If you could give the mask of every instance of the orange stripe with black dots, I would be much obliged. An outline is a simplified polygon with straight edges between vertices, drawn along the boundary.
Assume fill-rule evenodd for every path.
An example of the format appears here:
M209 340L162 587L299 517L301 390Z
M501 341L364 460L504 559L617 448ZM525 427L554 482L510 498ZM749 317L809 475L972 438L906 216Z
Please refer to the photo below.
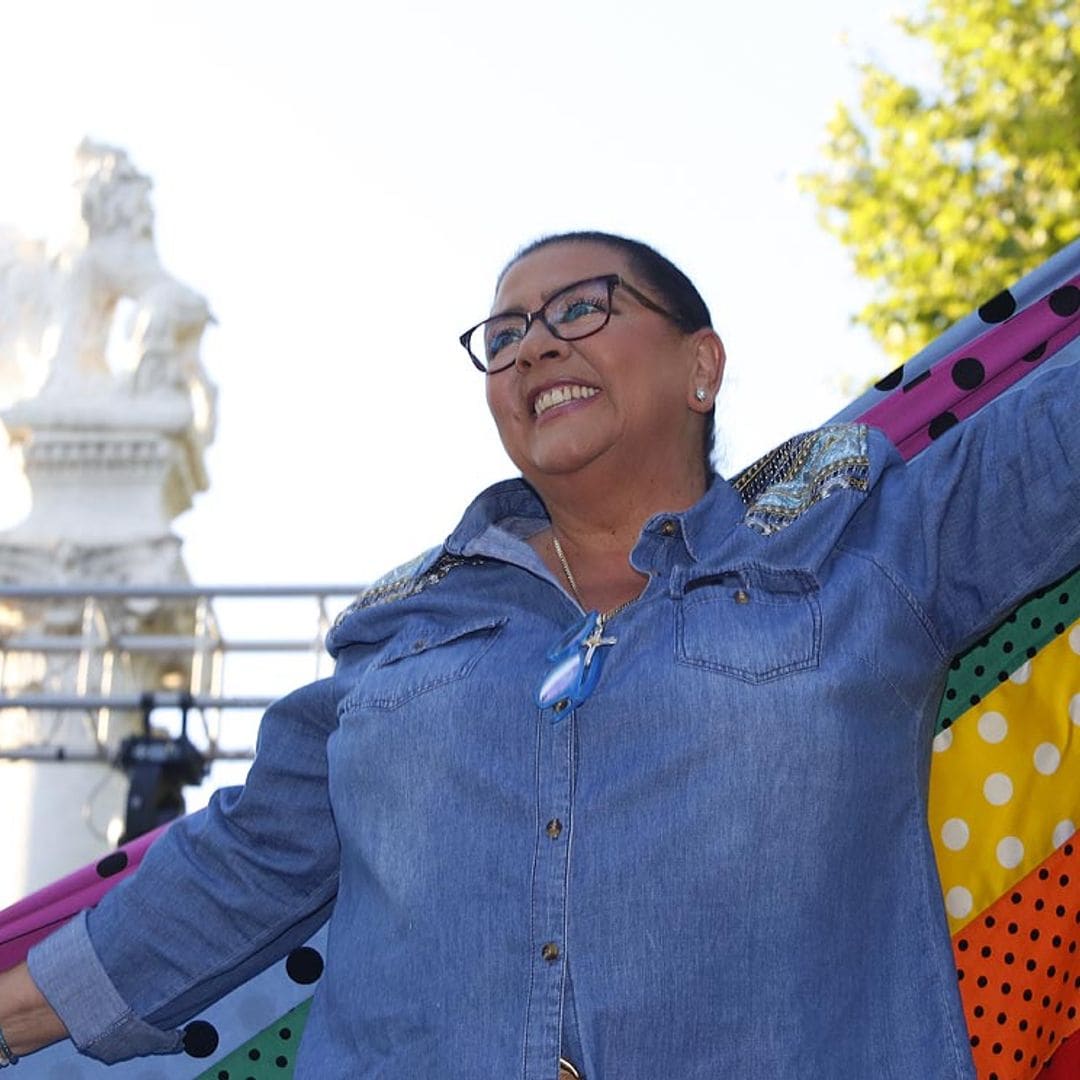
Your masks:
M1080 860L1075 842L1067 842L956 935L953 944L974 1061L980 1080L1028 1080L1038 1076L1063 1041L1080 1027Z

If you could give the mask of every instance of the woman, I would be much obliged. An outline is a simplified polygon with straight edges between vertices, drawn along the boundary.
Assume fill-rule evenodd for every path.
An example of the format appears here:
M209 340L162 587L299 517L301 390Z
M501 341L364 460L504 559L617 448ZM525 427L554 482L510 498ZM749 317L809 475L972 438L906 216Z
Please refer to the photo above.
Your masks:
M331 632L336 675L288 697L267 712L250 778L160 840L140 872L0 982L0 1027L16 1055L69 1031L79 1047L106 1060L178 1047L174 1025L304 939L332 911L328 968L316 996L296 1074L302 1077L555 1077L557 1070L600 1078L967 1077L974 1075L924 813L934 708L948 661L1029 591L1080 562L1080 431L1075 370L1050 371L987 409L907 467L879 432L844 424L795 440L730 483L712 475L706 450L725 354L696 289L668 261L636 242L593 232L550 238L525 249L500 276L491 316L461 339L486 378L488 402L508 454L523 476L482 493L444 544L364 593Z

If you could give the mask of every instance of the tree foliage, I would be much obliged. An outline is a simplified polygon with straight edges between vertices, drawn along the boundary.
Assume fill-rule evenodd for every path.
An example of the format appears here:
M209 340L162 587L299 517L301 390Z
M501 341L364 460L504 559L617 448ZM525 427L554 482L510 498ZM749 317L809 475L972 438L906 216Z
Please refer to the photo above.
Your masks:
M828 126L827 166L801 179L817 200L824 225L852 252L856 272L876 284L874 299L854 317L898 360L914 353L957 320L1080 234L1080 0L928 0L924 14L897 20L906 34L931 44L938 69L937 86L930 90L912 85L868 63L861 65L861 116L840 104Z

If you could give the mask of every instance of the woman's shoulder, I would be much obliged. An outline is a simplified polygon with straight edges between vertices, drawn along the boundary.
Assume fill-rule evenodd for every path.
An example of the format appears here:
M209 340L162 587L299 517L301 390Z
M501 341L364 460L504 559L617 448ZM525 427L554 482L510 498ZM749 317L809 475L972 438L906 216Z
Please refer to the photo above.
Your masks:
M478 557L457 554L447 551L444 545L436 545L384 574L359 593L356 597L337 617L326 638L326 648L334 656L353 636L350 630L357 621L382 614L392 606L408 600L439 584L454 570L460 567L477 564L484 561Z
M894 449L882 433L860 423L838 423L824 426L795 436L769 452L732 478L731 483L745 505L744 524L764 536L770 536L796 523L821 502L840 492L849 492L858 497L868 494L884 471L899 460Z

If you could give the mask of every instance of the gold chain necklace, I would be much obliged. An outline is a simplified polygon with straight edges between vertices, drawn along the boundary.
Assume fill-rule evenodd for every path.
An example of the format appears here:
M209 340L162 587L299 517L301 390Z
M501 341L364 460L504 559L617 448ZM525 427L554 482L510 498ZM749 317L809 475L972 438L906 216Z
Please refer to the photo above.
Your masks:
M589 610L582 598L572 571L559 539L552 528L551 536L555 552L563 570L572 593L582 610ZM620 604L604 613L598 613L598 631L602 632L605 623L634 603L637 596Z

